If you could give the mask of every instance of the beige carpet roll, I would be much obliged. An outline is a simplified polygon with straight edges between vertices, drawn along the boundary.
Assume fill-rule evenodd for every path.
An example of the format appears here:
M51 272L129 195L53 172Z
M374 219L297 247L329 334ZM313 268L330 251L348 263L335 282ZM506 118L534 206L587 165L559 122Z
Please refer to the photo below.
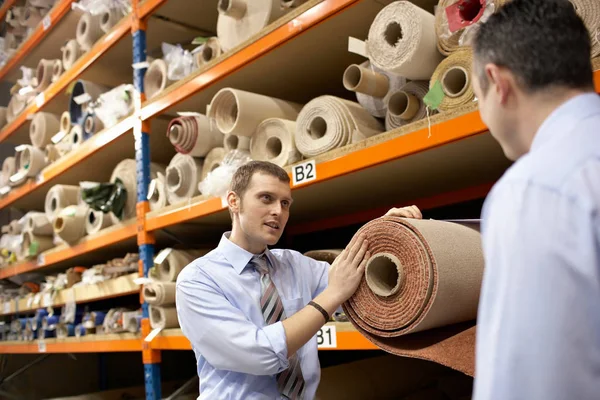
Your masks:
M93 15L89 13L84 13L81 17L77 25L76 36L77 42L84 51L88 51L92 48L96 41L102 37L103 32L100 26L101 15Z
M103 130L105 126L98 116L94 113L86 113L83 124L83 128L84 136L88 137L93 135Z
M17 153L16 157L17 167L17 172L21 172L24 176L29 177L35 177L46 165L45 160L45 156L44 151L40 149L30 145L23 145L23 150Z
M186 201L199 194L198 189L198 183L200 182L202 174L202 160L188 155L177 153L170 162L167 168L165 177L167 197L169 204L175 204Z
M176 308L174 307L170 307L166 308L154 306L149 307L150 320L150 324L152 329L167 329L178 328L179 325Z
M61 114L60 121L60 131L65 132L70 132L72 127L70 114L67 110Z
M123 183L127 191L127 201L125 206L123 220L136 217L137 189L137 182L136 161L133 159L125 159L116 166L109 181L114 183L118 177ZM156 178L158 172L165 174L165 168L159 164L151 163L150 174L150 178L152 179Z
M45 91L49 87L52 82L55 60L41 59L38 64L36 71L37 86L35 88L38 93Z
M250 137L228 134L224 136L224 141L223 146L227 153L228 152L234 150L243 150L250 151L250 145L251 139Z
M52 224L49 220L45 213L41 212L30 211L25 214L24 219L24 230L31 232L36 235L49 236L53 235L53 229Z
M204 255L209 251L205 250L182 250L170 248L165 248L155 256L155 271L156 279L162 282L176 282L178 276L182 269L194 260Z
M19 15L18 19L20 24L29 28L36 28L38 24L42 21L44 15L41 10L35 7L27 6L22 9L22 11Z
M86 215L85 220L85 231L87 235L95 234L108 227L111 226L116 218L111 212L106 214L101 211L96 210L89 208Z
M72 125L71 130L68 136L68 139L70 143L70 147L72 150L77 148L82 145L84 141L84 137L83 128L79 125Z
M213 98L208 112L208 116L216 125L220 132L224 134L233 134L241 136L252 136L261 122L269 118L278 118L291 120L295 120L302 107L300 104L290 102L274 98L253 93L230 88L223 88Z
M144 88L146 96L149 100L153 98L174 82L168 78L168 67L166 62L161 59L155 59L149 66L144 77Z
M473 91L471 79L472 69L472 53L470 49L466 48L454 52L440 64L432 76L430 83L430 89L433 89L435 85L439 82L443 91L444 97L438 108L441 111L450 111L471 103L475 100L475 95Z
M141 319L141 315L136 312L130 312L126 313L123 313L123 326L126 331L132 333L137 333L140 331Z
M53 223L54 233L67 243L75 243L86 235L86 225L85 225L87 213L89 207L86 205L72 205L66 207L59 212Z
M150 207L151 211L155 211L163 208L167 206L168 204L165 179L164 174L158 173L156 178L152 180L149 189L149 199Z
M54 82L58 80L64 72L62 60L58 59L54 60L54 64L52 73L52 77L51 81Z
M196 61L199 67L209 63L220 56L223 52L221 46L217 37L210 37L204 44L202 50L195 54Z
M2 129L7 123L7 107L0 107L0 129Z
M353 64L346 69L343 76L343 83L345 88L356 93L357 101L372 115L380 118L385 117L387 109L387 103L390 95L406 84L406 79L398 75L384 71L374 66L368 60L360 65Z
M26 96L24 96L17 94L12 95L7 107L6 119L9 124L13 121L24 111L28 104L29 98Z
M79 44L76 39L72 39L67 42L65 46L61 48L62 52L62 60L63 68L66 70L70 69L79 58L84 52L84 51Z
M44 150L45 156L45 161L47 165L51 164L55 162L62 157L61 151L60 151L58 147L52 144L48 144L45 148Z
M9 224L9 231L8 233L12 235L17 235L22 233L23 229L22 225L20 224L18 220L12 220Z
M364 139L375 135L383 131L382 125L359 104L331 96L320 96L307 104L298 115L295 140L298 149L305 157L312 157L349 144L358 142Z
M268 25L284 15L287 10L281 7L281 0L219 0L218 5L219 16L217 23L217 35L224 52L230 50L249 39L254 35L258 33Z
M427 117L427 107L423 100L429 89L429 83L425 81L411 81L389 96L387 106L388 110L386 116L386 130L392 130Z
M52 223L59 213L65 208L69 206L73 206L78 204L81 198L81 191L79 186L71 185L55 185L47 192L45 200L45 206L44 208L46 216Z
M223 136L215 127L212 130L208 118L204 115L199 114L195 116L183 116L172 120L167 129L167 136L177 152L194 157L205 157L214 147L223 147Z
M314 259L318 261L324 261L332 264L335 259L341 254L342 250L340 249L333 249L329 250L314 250L304 253L305 256Z
M104 33L108 33L124 16L120 8L111 8L104 11L100 14L100 28Z
M204 180L208 175L211 172L220 166L227 152L224 148L215 148L205 157L201 176L200 181Z
M55 247L52 236L36 235L30 231L26 231L22 233L22 242L21 246L20 259L24 260L28 258L35 257L41 253L46 251Z
M370 28L367 43L367 51L371 62L380 69L391 72L411 80L418 80L429 79L437 66L443 58L437 48L437 40L434 26L436 17L417 6L407 1L396 1L383 8L376 17Z
M145 301L149 304L153 306L161 306L163 307L168 306L175 305L176 286L175 282L152 282L144 285L143 290L143 296Z
M591 54L592 58L596 57L600 55L600 2L587 0L570 0L578 14L582 19L591 35L592 50Z
M60 120L55 114L44 112L37 112L33 117L30 125L29 132L31 142L36 148L42 149L49 144L52 143L51 139L60 129Z
M296 125L295 121L286 120L274 118L271 118L264 121L258 126L255 134L251 139L250 153L253 160L260 161L268 161L282 167L299 161L302 157L295 144L295 139Z

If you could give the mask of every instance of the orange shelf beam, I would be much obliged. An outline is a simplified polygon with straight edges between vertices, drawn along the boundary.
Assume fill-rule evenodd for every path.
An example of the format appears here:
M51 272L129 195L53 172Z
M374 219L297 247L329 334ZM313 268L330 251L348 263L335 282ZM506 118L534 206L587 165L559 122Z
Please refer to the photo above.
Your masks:
M0 20L4 21L9 9L18 1L16 0L6 0L2 5L0 8Z
M47 339L42 347L38 341L27 343L15 343L11 342L5 343L0 343L0 354L12 354L67 353L90 353L113 352L136 352L142 350L141 339L92 340L87 340L79 342L67 338L64 342L53 339Z

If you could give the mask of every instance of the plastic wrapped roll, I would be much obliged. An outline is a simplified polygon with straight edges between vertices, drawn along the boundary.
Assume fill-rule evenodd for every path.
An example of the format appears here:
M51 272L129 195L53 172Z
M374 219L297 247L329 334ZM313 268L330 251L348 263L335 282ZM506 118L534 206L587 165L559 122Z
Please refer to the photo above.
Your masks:
M153 329L167 329L178 328L179 325L176 308L172 307L166 308L154 306L149 307L150 320L150 324Z
M319 250L309 251L303 254L307 257L314 259L318 261L323 261L332 264L335 259L340 255L343 250L339 249L333 249L331 250Z
M45 213L31 211L24 215L24 230L29 231L36 235L51 236L53 233L53 228L51 223L48 219Z
M18 18L20 25L25 26L29 28L36 28L38 24L42 21L44 15L40 9L31 6L27 6L23 8L21 13L20 13Z
M72 124L83 124L84 113L83 106L87 101L95 100L103 93L109 90L107 87L83 80L78 80L75 84L72 91L69 106L69 111Z
M437 40L435 32L435 17L431 14L417 6L407 1L396 1L383 8L376 17L370 28L367 43L367 50L371 63L383 70L388 71L412 80L420 80L429 79L437 66L443 58L437 47Z
M438 107L439 111L450 111L471 103L475 100L475 95L473 91L471 80L472 68L472 52L468 49L462 49L456 51L452 54L439 65L432 77L430 83L430 89L440 82L444 95L443 99Z
M53 73L55 60L51 60L41 59L38 64L36 72L37 81L37 85L35 88L38 93L45 91L49 87L52 82Z
M302 106L299 104L240 90L229 88L223 88L212 99L208 114L209 119L213 120L221 133L226 134L233 134L241 136L252 136L261 122L269 118L278 118L291 120L295 120Z
M46 216L50 221L54 221L57 215L65 208L69 206L78 205L81 198L81 191L79 186L71 185L55 185L47 192L45 200L45 207L44 207Z
M62 52L62 62L64 70L69 70L84 52L81 47L75 39L71 39L73 40L69 40L63 48L61 48Z
M56 115L45 112L38 112L33 117L29 130L29 134L31 142L34 146L40 149L51 143L51 138L60 130L60 120Z
M133 218L136 216L137 190L137 182L136 161L133 159L125 159L118 164L113 171L110 179L110 183L114 183L118 177L123 183L127 191L127 201L123 213L123 219ZM158 172L165 174L165 168L158 164L152 163L150 169L150 178L152 179L156 178Z
M295 140L296 122L292 121L273 118L264 121L259 125L255 134L251 140L250 154L252 159L258 161L268 161L282 167L299 161L302 157L295 144Z
M7 123L7 107L0 107L0 129L2 129Z
M428 82L422 81L413 81L408 83L390 96L388 99L388 109L386 117L386 129L391 130L395 129L415 121L421 120L427 116L427 107L423 100L429 90L429 86Z
M206 156L202 170L202 175L201 173L200 181L204 180L208 174L220 166L224 158L227 153L224 148L215 148Z
M395 74L383 71L372 65L369 61L359 65L353 64L348 67L344 73L343 82L345 89L356 92L357 101L375 117L385 117L387 109L387 103L390 95L406 84L406 79Z
M30 145L23 145L23 150L17 153L16 160L17 158L17 172L21 173L26 177L34 177L46 166L45 161L45 156L44 151L40 149Z
M63 73L64 72L62 60L56 59L58 60L54 60L54 62L51 81L54 82L58 80Z
M100 28L104 33L108 33L121 19L124 16L120 9L116 8L107 9L100 14Z
M199 194L198 189L198 184L200 180L202 172L202 160L191 156L178 153L172 159L167 168L165 177L167 197L169 204L175 204L186 201Z
M249 39L254 35L258 33L268 25L283 15L287 10L281 7L281 0L219 0L218 5L219 16L217 23L217 35L224 52L230 50Z
M22 232L22 242L21 246L20 259L24 260L33 257L35 257L41 253L55 247L52 236L36 235L29 231Z
M195 54L197 65L202 66L209 63L220 56L223 52L217 37L210 37L204 44L202 50Z
M168 78L168 67L166 62L161 59L156 59L151 63L144 76L144 87L145 93L148 99L152 99L174 82Z
M67 206L59 212L53 223L54 233L64 241L68 243L75 243L86 235L85 227L85 223L88 209L88 205L78 205L76 206Z
M358 142L366 138L383 132L383 128L380 123L363 108L359 104L331 96L321 96L309 102L302 110L298 117L295 138L297 148L305 157L312 157L349 144Z
M214 147L223 147L223 135L215 129L211 129L207 116L199 114L196 116L186 116L173 119L169 124L167 131L167 136L177 152L194 157L205 157Z
M162 282L176 282L178 276L182 269L194 260L206 254L207 250L181 250L170 248L166 248L158 253L155 258L155 271L157 279Z
M224 141L223 145L225 150L228 152L234 150L243 150L250 151L250 143L251 139L250 137L242 136L228 134L224 136Z
M163 208L167 206L168 204L165 179L164 174L158 173L156 178L151 181L149 188L149 199L150 207L151 211L155 211Z
M104 126L101 120L97 116L94 112L88 112L84 115L82 127L84 138L87 139L97 133L104 129Z
M112 225L116 218L114 215L108 214L89 208L86 215L85 220L85 230L87 235L95 234L108 227Z
M153 282L144 285L143 289L143 293L144 299L147 303L153 306L168 306L175 305L175 301L176 285L174 282Z
M93 15L89 13L84 13L81 17L77 25L76 38L77 42L84 51L89 51L101 36L102 38L103 32L100 26L101 15Z

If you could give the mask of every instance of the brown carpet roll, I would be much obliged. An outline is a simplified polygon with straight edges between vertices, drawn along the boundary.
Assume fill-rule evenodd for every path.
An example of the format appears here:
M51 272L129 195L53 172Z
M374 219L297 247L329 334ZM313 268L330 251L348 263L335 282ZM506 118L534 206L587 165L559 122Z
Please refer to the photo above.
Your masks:
M161 306L163 307L173 305L175 304L176 284L173 282L153 282L144 285L143 292L144 298L147 303L154 306Z
M318 261L324 261L332 264L335 259L341 254L342 250L340 249L334 249L330 250L315 250L304 253L305 256L312 258Z
M166 307L166 308L154 306L150 306L149 309L150 318L150 322L152 329L158 329L156 328L164 329L179 328L179 323L176 308L174 307Z
M164 282L175 282L180 271L195 259L207 253L207 250L181 250L169 248L166 248L159 253L155 258L155 272L157 280Z
M404 349L394 347L396 338L408 334L474 320L476 316L484 262L481 247L480 235L477 231L458 224L432 220L417 220L392 217L383 217L366 224L357 234L364 233L369 241L370 258L365 271L365 277L354 294L343 306L351 322L370 340L383 349L395 354L400 354ZM448 366L465 372L465 365L454 365L450 356ZM456 349L445 346L441 350L451 352Z

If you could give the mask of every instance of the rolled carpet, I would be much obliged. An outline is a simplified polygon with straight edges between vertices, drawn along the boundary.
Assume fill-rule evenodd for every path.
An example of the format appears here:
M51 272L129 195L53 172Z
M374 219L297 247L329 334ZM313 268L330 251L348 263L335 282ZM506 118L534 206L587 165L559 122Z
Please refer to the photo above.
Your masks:
M104 33L108 33L112 28L114 26L119 22L124 15L120 8L108 8L103 11L100 15L100 28Z
M63 154L61 152L59 147L52 144L48 144L45 148L44 150L45 156L45 161L47 165L51 164L55 162L62 157Z
M443 57L438 50L434 25L436 20L433 15L408 1L396 1L383 8L376 17L369 30L367 44L367 52L371 63L382 70L391 72L411 80L422 80L429 79L438 64L442 61Z
M592 50L591 53L592 58L596 57L600 55L600 2L596 1L582 0L570 0L579 16L581 17L591 35Z
M475 100L475 95L473 89L471 80L472 68L472 52L468 47L454 52L450 56L440 63L431 78L430 85L430 90L436 89L436 85L440 85L443 93L443 99L437 108L441 111L450 111L471 103Z
M202 66L206 64L219 57L223 52L221 46L217 37L210 37L204 44L202 50L195 54L196 60L198 66Z
M144 77L144 88L148 99L152 99L174 82L168 78L168 67L166 62L161 59L155 59L150 65Z
M45 213L39 212L31 211L26 213L24 217L24 230L29 231L36 235L51 236L53 233L53 228L51 223L47 217Z
M223 147L213 148L208 154L204 160L201 177L200 176L200 181L204 180L208 175L211 172L220 166L227 152Z
M72 126L70 112L66 111L61 114L60 121L60 131L67 133L71 131Z
M63 73L64 72L62 60L60 59L56 59L55 61L54 59L54 64L52 72L52 79L51 77L52 82L54 82L58 80Z
M27 177L35 177L46 165L44 151L36 147L29 145L22 145L23 149L16 154L17 171Z
M103 229L108 227L112 225L116 218L113 213L107 213L89 208L86 215L85 220L85 230L87 235L95 234Z
M149 195L148 197L151 211L155 211L163 208L167 206L168 204L165 179L164 174L158 173L156 178L152 180L148 190Z
M211 128L208 118L204 115L199 114L194 116L183 116L172 120L167 129L167 136L177 152L194 157L205 157L214 147L223 147L223 135L216 129Z
M55 60L41 59L38 64L36 72L37 84L35 88L36 92L40 93L44 91L49 87L52 82Z
M64 241L68 243L75 243L86 235L86 224L85 224L87 213L89 207L86 205L72 205L67 207L66 207L59 212L53 223L54 233Z
M80 187L73 185L55 185L47 192L45 200L45 206L44 208L46 216L49 221L53 222L60 211L68 206L77 205L81 197Z
M357 103L332 96L320 96L309 102L298 115L295 140L298 149L305 157L312 157L349 144L358 142L366 138L381 133L383 129L382 124Z
M386 123L386 130L392 130L413 122L423 119L427 116L427 107L423 100L429 90L429 84L425 81L411 81L389 96L387 106ZM434 111L429 112L434 114Z
M31 143L36 147L41 149L53 142L50 140L60 129L60 121L57 115L46 112L37 112L33 117L30 125L29 132Z
M258 161L268 161L281 167L294 163L300 160L302 156L296 147L295 140L296 122L277 118L271 118L264 121L257 127L256 132L251 139L250 152L252 159Z
M155 275L158 280L164 282L175 282L179 273L180 273L183 268L197 258L207 253L207 250L181 250L170 248L165 248L155 256Z
M441 341L458 341L464 345L474 343L468 331L472 324L448 326L474 320L476 316L484 262L481 247L480 233L475 230L455 223L431 220L417 220L392 217L382 217L367 224L356 233L365 235L369 243L370 258L365 269L365 275L356 292L342 307L353 324L365 337L384 350L399 355L412 347L407 345L425 340L427 349ZM466 373L472 372L472 365L456 365L447 353L443 364ZM442 328L426 335L412 335L408 338L400 338L405 335L428 330L434 328ZM454 352L453 348L441 346L435 356L444 357L443 351ZM423 354L415 352L414 357L420 358Z
M21 234L22 236L22 240L20 253L18 257L22 260L32 257L34 257L43 252L50 249L55 247L52 236L36 235L30 231L25 231Z
M65 70L70 69L79 58L84 52L84 51L79 44L76 39L72 39L67 42L61 49L62 53L62 63Z
M95 43L104 33L101 28L101 15L93 15L90 13L84 13L81 17L77 25L76 35L76 39L78 43L84 51L89 51Z
M202 159L197 158L179 153L177 153L170 162L166 170L165 177L167 199L169 204L176 204L180 202L186 201L199 194L198 189L198 184L201 180L202 168Z
M156 306L167 306L174 305L175 303L176 284L173 282L152 282L144 285L143 291L143 295L146 302L151 305Z
M42 20L44 16L41 9L28 5L30 6L24 6L18 18L20 25L25 26L32 29L36 27Z
M336 258L340 255L343 250L341 249L334 249L330 250L315 250L304 253L305 256L314 259L318 261L323 261L332 264Z
M83 124L84 112L83 105L89 101L94 101L103 93L109 90L108 87L84 80L77 80L73 88L69 105L69 111L72 124Z
M8 184L8 179L13 175L16 173L16 158L14 157L9 157L5 158L2 164L2 174L6 181L4 185Z
M166 308L154 306L149 307L150 320L150 324L153 329L164 329L179 328L179 323L175 306Z
M224 137L224 141L223 146L227 153L228 152L234 150L243 150L250 151L250 143L251 139L250 137L234 135L230 134L226 134Z

